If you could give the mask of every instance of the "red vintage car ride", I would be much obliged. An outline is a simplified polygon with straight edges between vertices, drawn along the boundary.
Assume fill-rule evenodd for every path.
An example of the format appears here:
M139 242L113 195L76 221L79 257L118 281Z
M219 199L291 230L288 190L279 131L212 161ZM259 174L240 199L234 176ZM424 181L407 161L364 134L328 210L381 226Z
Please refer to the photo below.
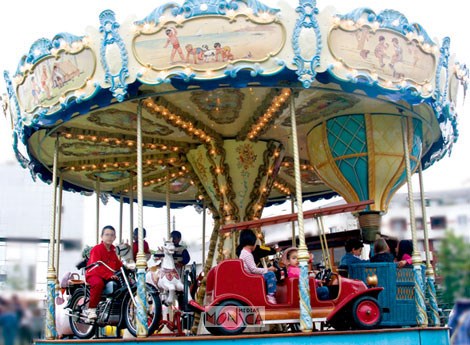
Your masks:
M244 270L242 261L237 259L224 260L209 271L207 278L204 306L198 306L199 310L205 312L204 323L208 331L215 335L236 335L242 333L249 324L267 325L272 324L297 325L300 321L299 296L299 278L287 278L278 283L276 295L277 304L270 304L266 298L266 285L263 276L248 273ZM363 281L344 278L335 273L328 272L327 285L330 295L328 300L319 300L316 291L316 280L314 274L309 276L311 315L313 322L323 322L337 330L354 329L370 329L376 327L382 320L382 310L377 300L379 293L384 289L380 287L368 287ZM193 307L195 302L191 300ZM262 309L262 315L258 312Z

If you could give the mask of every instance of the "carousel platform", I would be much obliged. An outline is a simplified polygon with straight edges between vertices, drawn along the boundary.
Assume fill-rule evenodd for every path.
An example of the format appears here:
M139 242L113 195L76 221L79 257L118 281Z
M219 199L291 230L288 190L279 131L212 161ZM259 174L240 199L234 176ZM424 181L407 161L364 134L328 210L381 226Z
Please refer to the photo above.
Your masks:
M218 345L228 344L233 345L249 345L255 343L259 345L311 344L336 344L387 345L397 344L404 345L423 345L434 344L445 345L450 344L448 328L416 328L386 329L362 331L345 331L300 333L264 334L232 336L213 336L169 337L157 336L141 339L120 339L112 338L85 340L76 339L58 340L39 340L35 341L35 345L56 344L86 344L91 343L106 344L125 343L144 344L148 345L175 342L179 342L184 343L190 341L192 345L201 345L205 344Z

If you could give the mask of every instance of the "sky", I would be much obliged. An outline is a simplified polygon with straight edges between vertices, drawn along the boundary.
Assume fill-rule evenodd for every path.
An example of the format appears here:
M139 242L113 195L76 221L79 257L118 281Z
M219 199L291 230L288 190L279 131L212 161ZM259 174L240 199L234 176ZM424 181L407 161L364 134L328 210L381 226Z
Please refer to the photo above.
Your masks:
M84 0L75 2L59 0L25 1L17 0L0 3L0 40L1 44L0 65L1 71L8 70L12 76L22 56L28 52L32 43L42 37L52 39L57 33L68 32L77 35L83 35L87 26L99 27L99 14L106 9L112 9L115 13L119 23L130 17L141 20L164 1L94 0ZM377 13L385 9L394 9L404 14L410 22L417 22L426 30L431 38L436 38L439 42L446 36L451 37L451 53L456 55L458 61L470 64L470 45L468 41L469 26L468 21L468 4L457 0L438 1L434 0L364 0L344 1L318 0L317 5L320 10L328 6L335 6L337 13L344 14L356 8L365 7L371 8ZM470 186L470 173L465 163L468 159L468 150L470 146L470 117L469 98L465 102L466 113L461 110L459 114L459 138L450 157L446 157L424 172L424 189L431 191L460 188L464 186ZM0 116L0 163L15 161L12 149L10 122ZM153 220L158 219L159 226L166 226L166 214L159 210L150 215ZM0 81L0 93L6 93L3 77ZM115 205L109 216L115 222L116 216ZM94 198L89 198L89 209L94 208ZM414 191L418 190L417 179L415 176L413 186ZM276 1L264 1L275 8ZM94 227L92 219L89 227ZM463 95L459 95L462 103ZM402 188L402 193L407 190Z

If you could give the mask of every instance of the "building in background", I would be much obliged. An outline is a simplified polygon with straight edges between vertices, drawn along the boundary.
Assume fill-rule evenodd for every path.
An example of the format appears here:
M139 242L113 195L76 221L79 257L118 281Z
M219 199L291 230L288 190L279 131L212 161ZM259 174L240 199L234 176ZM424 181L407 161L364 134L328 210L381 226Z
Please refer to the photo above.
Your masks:
M425 192L425 200L428 230L430 239L437 244L444 236L446 230L452 230L456 235L464 237L465 241L470 242L470 188L463 188L465 189L430 192ZM393 235L402 238L411 238L411 228L409 218L408 199L408 195L404 193L395 195L391 203L387 214L383 216L382 225L382 232L388 235ZM419 194L414 194L415 202L416 226L418 233L418 239L422 241L424 237L423 230L424 228Z
M0 164L0 181L2 181L2 193L0 193L0 291L12 289L16 291L26 290L41 293L46 291L46 279L48 264L48 249L51 227L52 199L52 187L39 181L35 184L28 170L21 169L16 162ZM71 193L63 192L62 219L62 231L61 252L58 277L80 260L83 232L84 200L83 196Z
M470 187L459 190L453 190L430 192L425 193L426 212L431 251L438 250L440 242L444 237L447 230L452 230L457 236L461 236L470 244ZM402 239L411 239L410 217L407 193L398 193L393 198L389 206L388 211L382 218L381 233L387 236ZM337 238L341 238L341 234L351 230L350 234L355 234L354 230L359 228L356 217L350 213L344 213L323 217L324 228L326 235L335 234L339 236L330 236L335 245L330 248L330 253L336 262L345 253L344 247L338 244ZM268 244L280 243L288 245L292 237L292 223L283 223L263 228L266 240ZM416 224L419 249L424 260L424 233L420 197L419 193L415 193L414 197L415 205ZM315 237L320 234L315 219L305 219L304 226L306 237L311 237L314 247ZM263 218L290 212L290 205L286 204L272 207L266 209L266 215L263 214ZM321 207L328 207L343 204L344 200L338 197L330 201L323 201ZM321 261L321 251L313 250L316 262ZM304 211L319 207L315 205L304 206ZM367 245L362 254L367 258L369 251ZM298 234L297 226L294 233Z

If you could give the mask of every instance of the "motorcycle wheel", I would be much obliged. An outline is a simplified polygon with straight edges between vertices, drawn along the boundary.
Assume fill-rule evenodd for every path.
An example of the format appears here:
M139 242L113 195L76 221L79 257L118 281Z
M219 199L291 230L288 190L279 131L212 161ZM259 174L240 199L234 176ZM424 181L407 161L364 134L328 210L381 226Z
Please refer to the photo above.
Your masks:
M155 289L147 284L146 288L147 300L147 317L148 335L152 335L158 327L160 322L162 310L161 302L158 294ZM126 325L130 333L135 337L137 336L137 326L135 321L137 314L137 308L135 307L131 298L127 296L124 306L124 314ZM137 299L137 291L133 291L134 299Z
M89 292L81 289L75 291L71 298L70 305L71 312L72 316L69 316L69 321L71 329L74 334L77 338L84 339L90 339L95 333L97 327L96 323L91 324L83 322L83 318L86 318L84 311L88 308Z

